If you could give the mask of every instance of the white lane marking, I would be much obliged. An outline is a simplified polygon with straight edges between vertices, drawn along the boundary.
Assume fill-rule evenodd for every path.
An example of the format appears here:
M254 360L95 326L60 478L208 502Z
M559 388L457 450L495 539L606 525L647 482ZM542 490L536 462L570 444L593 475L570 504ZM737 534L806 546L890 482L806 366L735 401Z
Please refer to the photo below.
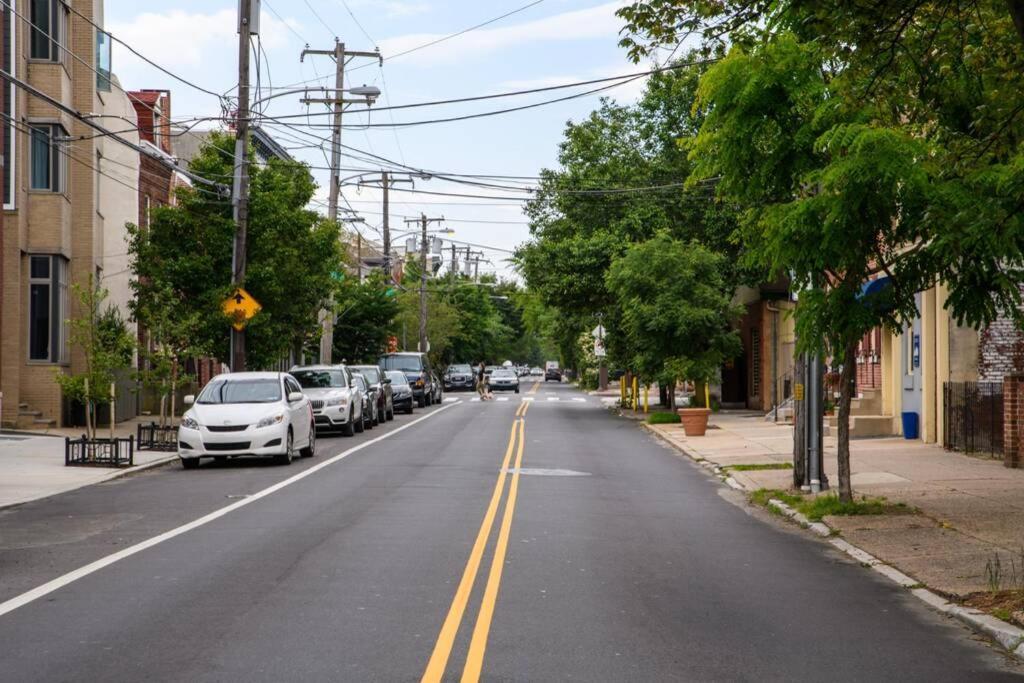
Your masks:
M452 397L447 397L449 398L444 398L443 401L445 403L449 403L456 402L460 399Z
M572 399L575 402L586 402L586 398L576 397Z
M532 402L536 399L533 397L522 397L521 401L524 402Z
M459 404L455 403L439 408L433 412L416 419L387 433L353 447L289 478L190 522L90 563L52 580L0 604L0 617L42 597L119 561L178 536L200 527L299 481L339 461L356 452L386 439L442 412Z
M479 397L475 397L475 398L470 399L470 402L479 402L481 399Z
M591 476L590 472L586 472L564 469L529 468L505 468L504 472L512 474L517 472L522 475L557 476L575 477L584 476Z
M497 397L496 400L500 402L505 402L509 401L509 398L507 397Z
M550 395L547 399L547 401L558 401L561 399L558 397L550 397Z

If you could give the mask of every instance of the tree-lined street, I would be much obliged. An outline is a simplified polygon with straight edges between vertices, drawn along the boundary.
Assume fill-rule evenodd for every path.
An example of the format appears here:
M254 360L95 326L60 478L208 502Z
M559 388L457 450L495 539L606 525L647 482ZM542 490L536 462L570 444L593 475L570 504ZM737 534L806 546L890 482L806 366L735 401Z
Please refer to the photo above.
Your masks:
M102 679L203 680L410 680L424 676L500 478L504 487L444 669L446 681L462 675L480 619L490 621L481 673L483 680L788 680L823 676L823 662L839 680L994 680L1013 666L975 638L830 549L746 508L744 501L642 431L566 386L541 388L526 399L486 404L459 399L355 440L322 440L320 456L286 469L240 461L187 472L171 467L6 510L0 518L4 578L0 603L0 676L6 680ZM89 574L10 611L11 600L77 569L297 478L270 494ZM499 545L504 557L492 615L481 611ZM521 464L509 438L519 421L524 437ZM511 487L518 489L511 513L506 511ZM842 638L825 637L841 623ZM508 514L507 545L499 544Z

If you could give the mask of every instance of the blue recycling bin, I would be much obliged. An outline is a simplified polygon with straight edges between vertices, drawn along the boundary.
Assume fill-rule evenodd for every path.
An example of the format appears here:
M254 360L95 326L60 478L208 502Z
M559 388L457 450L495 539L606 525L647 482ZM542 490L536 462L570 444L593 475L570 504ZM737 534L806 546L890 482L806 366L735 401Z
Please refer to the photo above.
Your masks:
M914 440L918 438L919 428L919 415L915 412L901 412L903 432L904 438L908 440Z

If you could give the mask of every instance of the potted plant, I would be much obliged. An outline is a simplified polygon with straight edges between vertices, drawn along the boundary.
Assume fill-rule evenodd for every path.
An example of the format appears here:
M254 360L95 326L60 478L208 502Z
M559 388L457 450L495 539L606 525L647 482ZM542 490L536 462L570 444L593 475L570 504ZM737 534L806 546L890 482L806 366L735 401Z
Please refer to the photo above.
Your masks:
M712 410L709 388L710 382L717 376L722 356L721 350L708 348L699 359L676 359L670 364L679 375L696 386L703 389L703 393L697 391L691 400L690 406L677 409L685 434L689 437L704 436ZM693 399L699 399L699 405L693 405ZM725 342L731 345L731 341Z

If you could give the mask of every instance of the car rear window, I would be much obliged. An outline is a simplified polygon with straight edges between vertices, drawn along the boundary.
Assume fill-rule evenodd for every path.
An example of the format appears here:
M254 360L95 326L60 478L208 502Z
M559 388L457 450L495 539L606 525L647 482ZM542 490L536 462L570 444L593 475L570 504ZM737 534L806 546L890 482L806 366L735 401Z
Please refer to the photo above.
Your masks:
M408 372L421 372L423 368L421 357L416 355L393 355L391 356L385 356L380 359L380 366L387 370L396 370Z
M301 387L309 389L328 388L338 388L347 386L343 372L339 370L298 370L291 373L293 377L297 380Z
M375 366L348 366L354 371L362 375L371 383L378 383L380 380L380 369Z

